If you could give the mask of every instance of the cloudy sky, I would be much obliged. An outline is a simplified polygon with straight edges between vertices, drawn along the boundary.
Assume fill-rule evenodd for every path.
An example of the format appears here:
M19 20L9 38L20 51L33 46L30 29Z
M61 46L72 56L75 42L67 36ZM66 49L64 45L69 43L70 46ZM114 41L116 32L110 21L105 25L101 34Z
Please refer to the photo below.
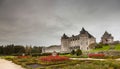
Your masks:
M82 27L84 27L90 33L97 38L97 42L99 42L101 37L105 31L106 30L114 36L115 40L120 40L120 0L0 0L0 45L3 44L10 44L15 43L13 44L28 45L35 45L44 46L55 45L55 44L59 45L61 36L65 33L69 36L73 35L71 34L78 35Z

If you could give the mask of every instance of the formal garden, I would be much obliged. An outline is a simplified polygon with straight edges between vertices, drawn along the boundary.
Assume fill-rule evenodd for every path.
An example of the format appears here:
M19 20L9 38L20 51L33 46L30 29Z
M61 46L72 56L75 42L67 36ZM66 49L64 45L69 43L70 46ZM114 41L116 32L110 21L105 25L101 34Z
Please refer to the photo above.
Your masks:
M7 60L9 60L17 64L22 66L23 67L27 69L119 69L120 67L120 61L114 59L110 59L102 60L103 61L99 60L70 60L69 57L65 57L57 55L55 56L51 56L52 55L48 56L41 56L37 57L25 56L7 56L1 57Z
M57 52L49 53L34 53L36 52L25 54L27 53L21 52L20 54L18 51L16 55L1 55L0 58L1 58L11 61L16 64L20 65L24 68L29 69L120 69L120 59L119 50L120 46L119 44L114 47L115 48L108 46L110 45L101 46L103 47L99 46L100 47L89 51L81 51L80 49L74 50L73 50L69 53L55 53ZM22 48L23 50L23 47L19 47L17 48ZM34 47L33 50L34 51L35 51ZM74 60L72 59L77 58ZM37 48L35 49L40 49L38 48ZM15 52L17 50L16 48ZM92 59L87 59L90 58ZM117 52L117 56L116 54Z

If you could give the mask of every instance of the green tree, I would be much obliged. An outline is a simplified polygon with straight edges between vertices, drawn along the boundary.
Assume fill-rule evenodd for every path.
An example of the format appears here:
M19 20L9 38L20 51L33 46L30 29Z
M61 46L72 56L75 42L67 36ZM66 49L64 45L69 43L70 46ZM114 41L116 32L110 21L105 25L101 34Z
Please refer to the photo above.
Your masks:
M82 51L79 49L77 49L76 54L77 56L82 55Z
M31 51L31 53L42 53L42 47L40 47L34 46Z
M3 54L3 46L0 46L0 54Z
M17 46L14 46L14 53L16 54L20 54L25 53L25 49L24 46L19 45L15 45Z

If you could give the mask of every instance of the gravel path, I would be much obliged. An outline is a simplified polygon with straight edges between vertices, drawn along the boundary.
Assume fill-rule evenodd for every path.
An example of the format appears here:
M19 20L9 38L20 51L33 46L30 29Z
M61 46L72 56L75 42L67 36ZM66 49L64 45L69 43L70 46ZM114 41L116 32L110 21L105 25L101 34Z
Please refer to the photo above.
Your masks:
M4 59L0 59L0 69L25 69L23 68L19 65L17 65L13 63L11 62L13 61L8 61Z
M101 59L89 58L69 58L72 60L99 60L103 61L104 60L108 60L106 59ZM113 59L119 61L120 61L120 58L116 59Z
M72 60L101 60L102 61L106 59L100 59L88 58L69 58Z

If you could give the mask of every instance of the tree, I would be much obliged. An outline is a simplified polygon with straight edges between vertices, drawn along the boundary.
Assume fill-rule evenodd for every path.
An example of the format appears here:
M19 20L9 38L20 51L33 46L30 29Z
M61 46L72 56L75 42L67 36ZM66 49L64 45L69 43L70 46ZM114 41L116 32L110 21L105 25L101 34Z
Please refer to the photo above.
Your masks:
M25 53L25 49L24 46L19 45L15 45L17 46L14 46L14 53L16 54L20 54Z
M32 47L30 46L26 46L25 49L25 54L27 55L31 55L31 53Z
M40 47L34 46L31 51L31 53L42 53L42 47Z
M75 54L75 50L72 50L71 53L73 56Z
M35 47L28 46L24 47L26 46L19 45L9 44L11 45L0 46L0 55L22 55L24 53L28 55L31 55L31 53L39 53L39 55L42 51L42 47L38 46L40 47L34 46Z
M79 49L77 49L76 54L77 56L82 55L82 51Z
M0 54L3 54L3 46L0 46Z

